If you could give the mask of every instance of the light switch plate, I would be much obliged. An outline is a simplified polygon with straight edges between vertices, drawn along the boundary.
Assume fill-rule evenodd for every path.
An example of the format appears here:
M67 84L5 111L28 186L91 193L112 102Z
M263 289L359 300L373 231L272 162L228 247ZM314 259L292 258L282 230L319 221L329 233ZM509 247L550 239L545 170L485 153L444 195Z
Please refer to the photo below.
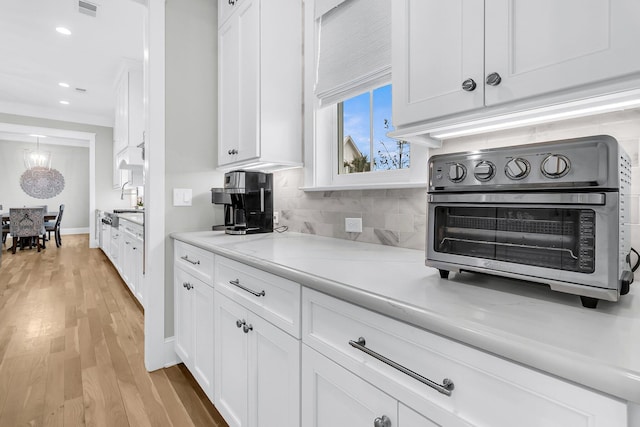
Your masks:
M173 206L192 206L192 189L187 189L173 188Z

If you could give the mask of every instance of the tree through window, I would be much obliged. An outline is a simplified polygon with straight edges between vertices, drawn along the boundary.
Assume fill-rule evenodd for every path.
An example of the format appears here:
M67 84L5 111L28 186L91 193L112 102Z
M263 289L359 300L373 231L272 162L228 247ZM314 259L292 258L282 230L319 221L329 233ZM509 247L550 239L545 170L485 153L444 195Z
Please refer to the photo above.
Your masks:
M390 84L346 100L338 105L339 141L338 171L342 174L389 170L406 169L410 167L410 147L408 142L387 137L386 133L394 130L391 120L392 108L391 100L392 90Z

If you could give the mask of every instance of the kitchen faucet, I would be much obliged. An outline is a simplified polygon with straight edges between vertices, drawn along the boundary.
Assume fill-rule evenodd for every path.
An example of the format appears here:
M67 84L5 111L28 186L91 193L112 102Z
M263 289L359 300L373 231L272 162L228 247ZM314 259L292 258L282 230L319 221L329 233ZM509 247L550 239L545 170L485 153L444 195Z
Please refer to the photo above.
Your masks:
M123 200L124 196L124 188L129 182L130 181L127 181L122 185L121 190L121 200Z

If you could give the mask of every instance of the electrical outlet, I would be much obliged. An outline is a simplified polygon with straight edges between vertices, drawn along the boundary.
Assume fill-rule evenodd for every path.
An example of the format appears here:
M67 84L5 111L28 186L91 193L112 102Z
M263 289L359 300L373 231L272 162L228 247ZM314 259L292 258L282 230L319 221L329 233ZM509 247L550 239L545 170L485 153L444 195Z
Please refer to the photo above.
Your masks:
M358 232L358 233L362 232L362 218L345 218L345 231L348 232Z
M278 224L279 222L279 211L274 211L273 214L273 222L274 224Z

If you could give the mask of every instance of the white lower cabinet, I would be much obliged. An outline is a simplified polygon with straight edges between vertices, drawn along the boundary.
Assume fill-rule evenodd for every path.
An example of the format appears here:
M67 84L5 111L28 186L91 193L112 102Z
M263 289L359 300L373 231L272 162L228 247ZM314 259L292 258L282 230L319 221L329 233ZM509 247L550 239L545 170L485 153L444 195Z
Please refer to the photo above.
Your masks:
M302 302L303 343L341 366L347 371L401 403L398 413L384 414L391 418L397 415L398 421L390 426L417 425L410 422L404 423L403 416L410 420L425 418L436 425L450 426L519 427L557 426L568 427L627 427L627 406L625 402L522 366L326 295L304 288ZM336 425L317 421L333 418L330 412L337 408L318 397L317 387L342 388L344 393L355 398L365 386L327 385L327 380L310 379L320 363L305 351L303 355L303 400L306 409L309 404L317 408L304 411L304 425L323 426ZM371 412L378 416L388 410L385 406ZM449 395L443 385L453 382Z
M302 355L302 392L303 396L302 415L302 425L310 427L334 427L373 426L376 419L389 419L390 426L397 426L397 401L371 385L364 380L303 344Z
M122 278L129 288L131 292L141 305L144 307L145 303L144 297L145 295L143 273L143 237L142 226L128 221L121 220L119 228L121 243L121 256L119 262L119 270Z
M268 427L272 426L285 427L298 427L300 423L300 341L286 333L230 298L216 291L214 304L216 345L215 350L215 403L216 407L231 427Z
M213 402L214 338L214 318L213 314L214 298L214 291L212 286L200 280L191 274L176 266L174 270L174 295L175 313L174 318L175 336L174 347L177 354L190 371L209 399Z
M452 414L436 409L432 412L438 412L437 423L403 404L367 382L363 379L303 344L302 357L302 393L303 397L302 414L302 425L312 427L349 427L353 426L400 427L435 427L439 426L456 427L467 427L471 425Z

